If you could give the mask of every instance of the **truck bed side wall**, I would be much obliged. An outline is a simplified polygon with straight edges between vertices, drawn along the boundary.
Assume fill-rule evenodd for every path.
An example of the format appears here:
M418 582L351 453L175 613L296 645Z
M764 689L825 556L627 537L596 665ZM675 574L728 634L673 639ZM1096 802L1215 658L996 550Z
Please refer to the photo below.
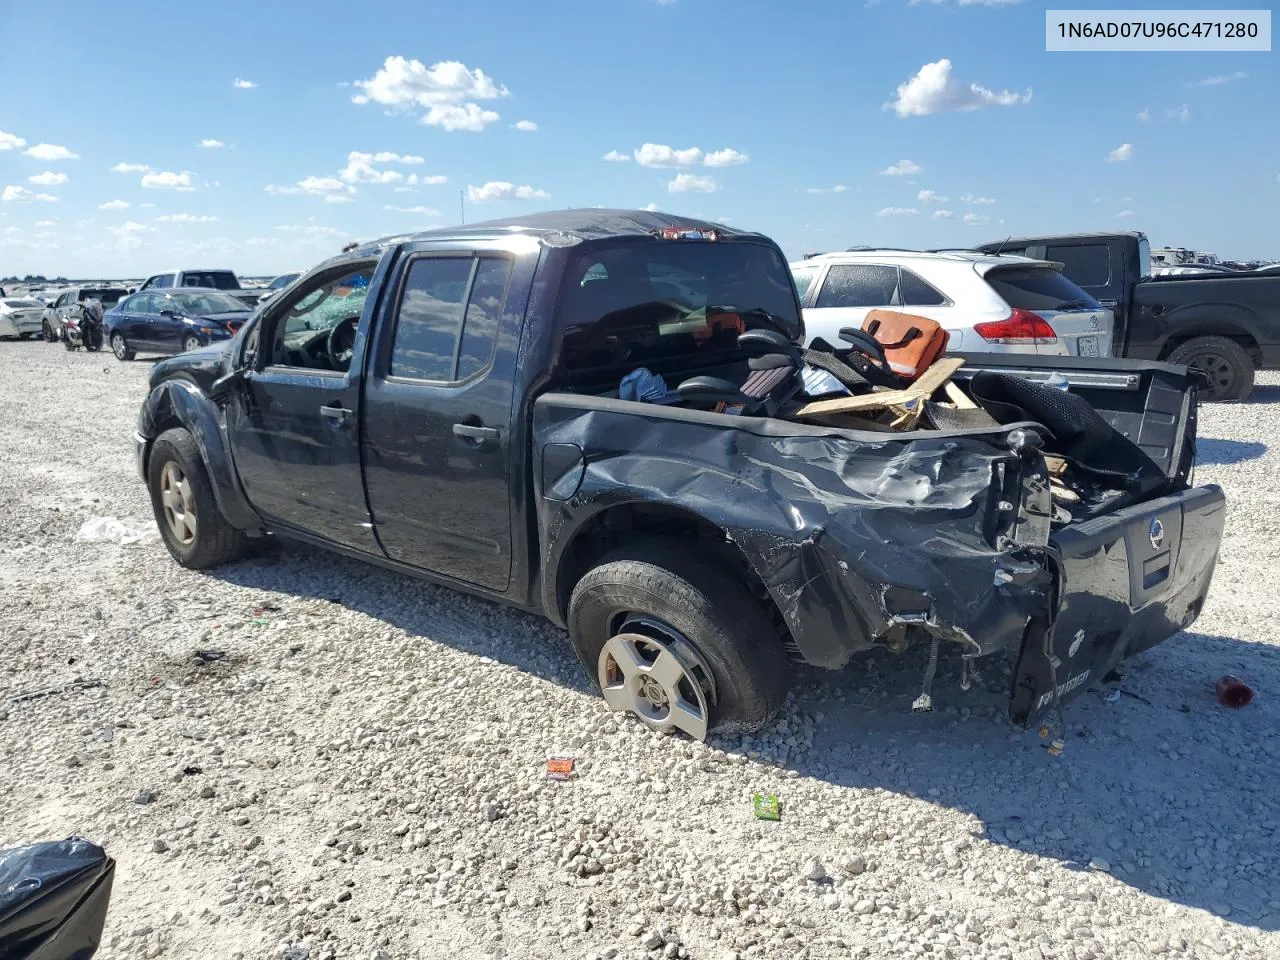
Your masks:
M1049 602L1048 576L1039 565L1011 548L996 549L987 541L997 464L1018 465L1006 442L1007 429L950 434L922 433L897 436L862 434L756 419L738 421L724 416L592 397L548 393L537 400L534 413L534 474L538 497L544 604L549 612L560 608L558 571L575 534L603 510L628 503L660 504L691 513L723 530L768 589L805 661L838 668L854 653L871 647L896 622L929 622L931 630L961 642L972 656L1018 644L1030 616L1044 613ZM997 570L1013 580L997 592Z

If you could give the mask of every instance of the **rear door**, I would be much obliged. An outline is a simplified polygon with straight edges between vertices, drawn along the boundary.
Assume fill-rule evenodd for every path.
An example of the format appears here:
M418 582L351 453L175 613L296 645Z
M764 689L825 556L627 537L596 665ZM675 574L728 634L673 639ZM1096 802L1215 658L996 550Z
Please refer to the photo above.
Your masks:
M511 577L511 471L522 467L521 451L512 450L512 417L517 404L513 391L520 331L537 255L512 256L495 243L421 244L410 248L394 297L384 304L362 422L366 489L378 538L390 559L493 592L505 592Z
M1010 307L1035 313L1051 326L1058 338L1058 344L1036 344L1036 353L1094 357L1108 357L1112 355L1114 316L1112 311L1105 309L1090 295L1050 265L1009 264L992 266L984 275L984 279Z
M131 310L129 324L130 333L125 336L136 346L153 350L160 346L158 294L148 292L135 296L130 303Z

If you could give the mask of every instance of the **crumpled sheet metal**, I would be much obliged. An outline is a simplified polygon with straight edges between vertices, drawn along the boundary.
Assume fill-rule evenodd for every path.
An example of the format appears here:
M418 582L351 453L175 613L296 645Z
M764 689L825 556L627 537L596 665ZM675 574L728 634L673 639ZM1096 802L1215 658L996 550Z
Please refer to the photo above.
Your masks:
M553 571L573 532L599 511L620 503L661 503L691 512L724 529L769 589L806 661L833 668L882 640L898 614L920 614L923 627L962 644L968 656L982 656L1020 643L1029 618L1048 609L1050 580L1031 549L995 549L985 536L993 499L1000 496L992 474L999 462L1016 471L1019 465L1005 441L1011 428L951 434L879 435L761 420L744 421L742 428L726 428L723 418L681 410L639 414L633 405L592 398L547 395L535 407L535 449L550 443L575 444L586 452L581 481L566 500L543 499L541 514L545 569ZM542 477L544 488L558 486L556 477Z

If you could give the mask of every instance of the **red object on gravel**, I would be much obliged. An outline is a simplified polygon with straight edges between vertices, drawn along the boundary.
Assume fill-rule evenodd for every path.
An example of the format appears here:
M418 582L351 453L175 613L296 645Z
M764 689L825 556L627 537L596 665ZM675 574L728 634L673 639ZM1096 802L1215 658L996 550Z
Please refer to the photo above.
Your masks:
M1219 702L1226 706L1233 708L1239 708L1245 706L1251 702L1253 695L1252 689L1237 677L1230 675L1221 677L1217 684L1216 692Z

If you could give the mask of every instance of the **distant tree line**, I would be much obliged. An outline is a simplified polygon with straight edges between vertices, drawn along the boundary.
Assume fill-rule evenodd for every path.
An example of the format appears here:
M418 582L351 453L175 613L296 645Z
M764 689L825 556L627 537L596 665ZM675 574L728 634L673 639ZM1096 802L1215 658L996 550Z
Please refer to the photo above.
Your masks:
M51 283L69 283L68 279L64 277L48 278L42 275L31 275L29 274L24 277L20 278L15 275L6 277L0 279L0 283L21 283L28 284Z

